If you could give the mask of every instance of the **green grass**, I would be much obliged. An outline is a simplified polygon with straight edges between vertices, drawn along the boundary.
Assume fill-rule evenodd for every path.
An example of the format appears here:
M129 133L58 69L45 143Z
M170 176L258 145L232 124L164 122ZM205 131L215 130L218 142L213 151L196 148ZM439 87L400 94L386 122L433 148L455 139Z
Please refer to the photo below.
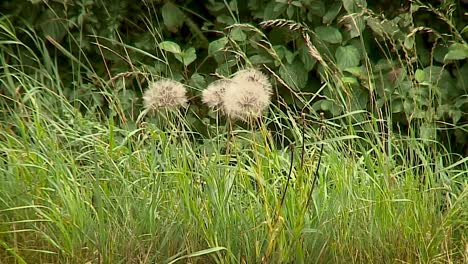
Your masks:
M160 127L150 115L136 124L139 112L125 111L125 98L120 94L131 91L114 91L103 77L95 76L95 87L82 97L68 95L69 87L64 87L57 62L47 53L44 43L31 33L38 46L26 47L11 34L12 42L5 42L0 55L0 183L0 263L182 263L188 260L192 263L461 263L467 261L468 190L467 185L468 158L458 157L436 143L416 137L406 137L382 131L380 127L392 127L391 119L378 119L371 114L357 126L348 121L355 113L323 121L324 133L320 132L320 117L314 114L306 115L308 122L302 126L298 113L291 110L281 111L273 106L265 119L254 127L235 125L232 138L228 140L225 123L219 120L219 126L206 123L209 133L202 135L195 130L184 112L174 114ZM78 69L93 68L83 59L69 53L76 68L70 73L78 87L87 82ZM281 148L269 128L273 125L284 130L294 142ZM93 106L95 96L107 100L108 109ZM309 201L314 176L318 179ZM283 191L290 182L282 205ZM20 54L34 55L24 59Z

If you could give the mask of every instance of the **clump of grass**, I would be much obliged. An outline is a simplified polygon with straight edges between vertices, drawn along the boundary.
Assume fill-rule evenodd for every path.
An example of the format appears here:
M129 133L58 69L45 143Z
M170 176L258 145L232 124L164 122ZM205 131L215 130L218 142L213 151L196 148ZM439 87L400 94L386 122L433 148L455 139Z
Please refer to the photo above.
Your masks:
M326 121L311 114L306 119L317 120L320 126L297 124L293 117L296 113L289 109L272 111L262 127L286 124L295 138L302 139L303 151L300 158L295 158L296 152L278 147L267 140L256 140L257 131L241 130L245 137L239 137L240 148L229 159L205 138L205 147L214 149L210 154L200 151L200 142L186 140L183 145L169 140L173 130L164 131L151 126L144 128L115 124L113 117L102 116L98 108L90 109L83 116L60 91L64 89L55 60L46 54L16 54L20 51L2 49L0 55L5 96L1 96L0 138L0 263L72 263L77 262L116 263L168 263L188 258L195 263L258 263L262 261L274 263L311 262L315 263L466 262L466 215L468 158L463 158L456 163L451 162L451 153L438 150L438 161L431 158L436 149L430 149L418 138L389 136L385 149L378 144L381 136L377 129L359 135L346 127L347 114ZM246 113L235 113L243 118L259 117L267 108L271 93L259 74L249 72L245 81L247 104L231 106L246 109ZM8 64L6 58L39 58L35 66L36 75L32 76L21 68ZM264 98L255 102L251 89L261 89ZM122 105L120 97L108 96L110 106ZM406 153L416 153L423 162L417 165ZM421 174L432 180L422 189L420 181ZM320 133L322 122L326 124L327 137ZM150 103L153 99L145 103L147 109L162 105ZM187 101L181 99L170 104L177 107ZM278 204L283 208L275 219L274 214ZM178 116L177 123L187 122L183 116ZM215 135L226 141L228 134ZM203 187L194 184L195 179L200 179ZM392 126L391 120L384 120L385 126ZM77 72L75 79L86 82ZM73 57L72 62L80 64L79 58ZM99 96L103 91L97 91L90 95ZM312 179L315 186L310 192ZM261 136L268 134L262 129Z

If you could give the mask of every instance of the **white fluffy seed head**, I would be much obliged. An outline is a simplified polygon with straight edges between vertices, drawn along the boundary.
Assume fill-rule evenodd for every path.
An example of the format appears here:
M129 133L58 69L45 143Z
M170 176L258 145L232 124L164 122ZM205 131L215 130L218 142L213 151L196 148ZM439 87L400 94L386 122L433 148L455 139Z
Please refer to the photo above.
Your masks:
M260 71L252 68L248 68L250 69L246 69L236 72L233 78L233 81L248 82L252 82L262 86L262 88L266 91L271 94L272 92L272 86L267 76Z
M260 117L270 104L271 90L271 85L269 90L263 85L258 82L242 78L234 81L226 88L223 98L223 104L226 115L234 119L240 119L244 121L248 121Z
M178 82L172 80L164 79L149 84L149 88L145 91L143 96L144 104L145 108L152 110L156 110L160 108L169 107L167 108L183 106L187 105L186 90L184 85Z
M224 111L223 108L223 99L226 89L231 83L233 81L229 80L222 79L212 82L202 93L202 101L208 106L214 110L219 110Z

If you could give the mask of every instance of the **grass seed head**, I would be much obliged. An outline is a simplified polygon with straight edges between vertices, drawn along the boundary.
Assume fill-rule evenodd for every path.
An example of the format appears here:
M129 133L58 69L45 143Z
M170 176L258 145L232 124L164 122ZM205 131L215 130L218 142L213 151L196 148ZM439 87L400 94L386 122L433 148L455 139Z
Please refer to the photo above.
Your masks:
M187 103L186 90L183 84L172 80L164 79L149 84L149 88L144 92L143 98L145 107L152 110L156 110L160 108L169 107L167 108L185 106Z

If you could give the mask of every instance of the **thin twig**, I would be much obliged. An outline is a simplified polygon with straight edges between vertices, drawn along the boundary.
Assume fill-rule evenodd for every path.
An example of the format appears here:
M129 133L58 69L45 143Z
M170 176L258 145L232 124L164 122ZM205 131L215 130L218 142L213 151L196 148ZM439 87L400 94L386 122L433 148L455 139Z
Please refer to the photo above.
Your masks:
M292 144L290 145L291 153L290 164L287 181L285 187L281 200L279 210L282 208L287 191L291 177L293 167L294 159L294 145ZM278 211L278 215L279 217L279 213Z
M303 170L305 154L305 113L303 112L301 113L302 129L302 139L301 156L301 170Z
M316 184L320 167L321 163L321 160L324 146L323 139L324 141L325 131L325 126L323 123L324 116L323 112L319 115L321 115L321 122L322 124L320 128L320 139L322 142L320 148L319 156L318 159L318 163L316 169L314 173L314 176L308 198L305 208L307 209L311 200L312 200L312 194Z

